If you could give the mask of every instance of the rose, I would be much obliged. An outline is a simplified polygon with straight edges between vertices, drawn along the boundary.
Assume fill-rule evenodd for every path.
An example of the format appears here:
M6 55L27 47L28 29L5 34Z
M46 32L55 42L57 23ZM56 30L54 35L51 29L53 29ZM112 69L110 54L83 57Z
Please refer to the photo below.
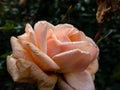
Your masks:
M14 81L19 82L26 82L30 83L31 82L38 83L39 90L44 89L52 90L57 82L58 84L59 89L64 90L74 90L72 89L79 90L94 90L94 86L93 82L94 76L98 68L98 64L97 59L99 52L99 50L97 46L94 42L93 40L88 37L81 31L80 31L73 26L69 24L60 24L56 26L54 26L51 24L45 21L40 21L35 24L34 29L33 31L32 27L28 24L26 24L25 33L21 35L16 38L15 37L11 37L12 53L11 55L7 57L7 68Z

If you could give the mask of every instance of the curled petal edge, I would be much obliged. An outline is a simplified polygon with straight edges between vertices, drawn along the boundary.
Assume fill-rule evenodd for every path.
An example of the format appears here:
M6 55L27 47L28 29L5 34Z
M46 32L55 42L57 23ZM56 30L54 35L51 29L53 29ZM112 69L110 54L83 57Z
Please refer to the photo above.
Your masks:
M61 73L64 73L76 71L78 70L81 71L85 70L91 61L89 61L90 56L89 52L82 51L79 49L73 49L75 50L70 50L56 55L53 57L53 61L54 60L56 64L60 66L60 70L57 72ZM78 58L79 57L81 58Z

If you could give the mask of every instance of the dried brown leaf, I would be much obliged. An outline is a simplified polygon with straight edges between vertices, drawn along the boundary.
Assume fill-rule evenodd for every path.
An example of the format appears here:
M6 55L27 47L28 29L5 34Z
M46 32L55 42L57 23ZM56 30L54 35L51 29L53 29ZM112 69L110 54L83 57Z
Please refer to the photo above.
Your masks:
M98 8L96 15L96 16L98 23L103 23L104 19L106 19L110 14L111 13L115 12L116 11L120 10L120 0L97 0Z

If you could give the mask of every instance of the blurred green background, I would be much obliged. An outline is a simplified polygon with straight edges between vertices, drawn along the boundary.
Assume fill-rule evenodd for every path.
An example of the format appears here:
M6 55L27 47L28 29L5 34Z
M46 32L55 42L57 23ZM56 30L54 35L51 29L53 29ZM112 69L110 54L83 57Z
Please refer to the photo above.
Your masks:
M15 84L8 73L6 67L6 56L10 54L11 53L10 38L12 36L16 36L21 34L24 33L25 23L29 23L33 26L37 21L42 20L46 20L51 23L55 25L59 24L60 23L68 23L72 24L80 30L81 30L88 36L94 39L95 36L97 32L100 27L96 20L96 16L97 8L96 0L0 0L0 90L13 90ZM100 47L99 65L99 69L97 73L96 74L95 84L96 86L96 90L120 90L120 39L120 12L116 12L108 19L103 23L101 36L102 40L98 43L99 49Z

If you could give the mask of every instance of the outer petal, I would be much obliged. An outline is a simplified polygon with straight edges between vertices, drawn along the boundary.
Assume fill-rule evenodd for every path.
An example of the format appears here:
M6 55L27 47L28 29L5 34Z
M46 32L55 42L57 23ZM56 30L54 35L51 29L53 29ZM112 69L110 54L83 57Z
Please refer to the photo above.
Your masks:
M33 29L30 24L26 24L25 31L25 33L19 36L18 35L19 40L23 41L21 40L27 41L33 43L33 44L38 46L37 43L34 31L33 30Z
M80 51L79 49L75 49L73 50L68 51L55 55L53 58L53 59L55 62L56 63L60 66L60 68L59 72L62 73L71 72L77 70L81 71L85 69L88 65L90 63L89 58L90 58L90 54L87 52Z
M75 90L95 90L93 81L91 75L86 71L82 72L78 72L68 73L64 74L64 76L66 83L67 83Z
M48 30L51 29L53 30L54 28L55 27L51 24L45 21L40 21L36 23L34 27L36 37L38 45L38 49L39 48L44 52L46 53L47 49L46 39Z
M96 49L96 54L94 58L93 56L93 59L97 59L99 54L99 49L95 42L90 38L88 37L86 37L88 41L89 42L90 42L92 46Z
M19 71L16 65L16 61L14 57L13 59L13 56L7 56L7 69L10 74L12 77L14 81L19 81L20 80Z
M21 58L27 60L33 61L33 59L31 55L28 54L30 53L26 51L22 46L17 38L13 37L11 37L11 43L13 52L13 56L17 58Z
M43 70L48 71L55 71L59 69L59 66L48 56L38 48L31 43L27 43L26 41L26 44L31 52L32 52L32 55L34 58L35 63Z
M48 75L45 73L37 66L33 63L22 59L17 59L11 56L8 56L7 59L7 67L8 71L12 77L14 81L19 82L26 82L28 83L33 82L31 83L37 82L40 89L38 90L44 90L46 87L46 90L53 90L54 87L57 80L57 78L54 74Z
M94 80L96 78L94 76L97 71L99 67L97 58L96 60L95 60L90 64L86 70L90 73Z
M58 79L58 86L60 90L74 90L71 86L66 83L60 76Z
M30 24L26 24L26 26L25 30L29 37L29 38L34 45L37 45L37 43L34 31L33 30L33 29Z

